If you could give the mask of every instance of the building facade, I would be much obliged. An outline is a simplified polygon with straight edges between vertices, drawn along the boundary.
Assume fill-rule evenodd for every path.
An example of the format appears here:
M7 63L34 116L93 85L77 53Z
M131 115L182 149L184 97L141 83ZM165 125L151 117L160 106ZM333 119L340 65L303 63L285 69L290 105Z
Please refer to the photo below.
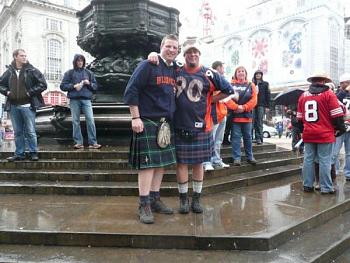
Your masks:
M86 6L90 2L86 0L50 0L46 1L38 0L0 0L0 73L3 73L7 65L11 63L12 59L12 51L18 48L22 48L27 51L28 60L44 74L48 83L48 90L43 94L45 101L48 105L65 104L67 100L66 95L60 91L59 86L63 73L71 67L74 54L79 53L86 55L91 61L91 57L83 52L77 45L76 40L78 33L78 20L75 13Z
M226 63L226 73L228 77L232 76L235 69L238 65L246 66L250 79L256 70L261 69L264 73L264 77L270 84L273 93L277 93L287 87L307 85L306 78L314 72L321 71L328 72L333 80L337 83L339 75L343 73L349 66L350 62L345 60L348 41L344 36L345 27L344 18L344 6L342 0L260 0L251 6L243 13L226 16L224 26L215 29L214 42L209 44L205 45L209 60L213 61L221 58Z
M350 73L350 17L346 17L345 20L345 28L344 45L344 72Z

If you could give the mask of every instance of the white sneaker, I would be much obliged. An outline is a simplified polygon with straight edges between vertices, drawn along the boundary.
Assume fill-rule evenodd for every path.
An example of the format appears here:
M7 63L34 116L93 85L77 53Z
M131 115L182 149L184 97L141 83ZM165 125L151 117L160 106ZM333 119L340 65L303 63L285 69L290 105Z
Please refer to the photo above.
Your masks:
M205 163L204 166L204 171L213 171L214 169L214 168L211 163Z
M223 162L221 163L224 169L225 168L229 168L230 166L230 165Z
M220 169L229 168L230 166L230 165L223 163L225 162L219 162L221 163L213 164L214 169Z

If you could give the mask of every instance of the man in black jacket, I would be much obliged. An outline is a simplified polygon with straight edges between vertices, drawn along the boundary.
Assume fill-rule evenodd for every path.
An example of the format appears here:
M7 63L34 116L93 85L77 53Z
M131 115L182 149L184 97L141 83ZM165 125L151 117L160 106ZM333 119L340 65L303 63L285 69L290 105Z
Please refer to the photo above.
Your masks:
M38 161L37 144L37 137L35 127L35 117L36 109L45 105L41 93L47 89L47 83L42 73L28 62L25 51L22 49L16 49L13 53L13 57L14 59L8 68L0 78L0 93L7 96L5 110L10 112L10 116L14 131L15 143L16 148L14 156L7 158L9 162L24 160L25 158L25 138L27 141L30 154L30 160L34 161Z
M257 70L254 74L253 81L257 87L258 91L258 99L256 107L255 107L253 112L254 116L254 123L255 135L256 143L258 144L262 144L263 142L263 118L265 113L265 109L268 110L269 108L271 94L270 93L269 87L269 83L263 80L263 72L259 70Z

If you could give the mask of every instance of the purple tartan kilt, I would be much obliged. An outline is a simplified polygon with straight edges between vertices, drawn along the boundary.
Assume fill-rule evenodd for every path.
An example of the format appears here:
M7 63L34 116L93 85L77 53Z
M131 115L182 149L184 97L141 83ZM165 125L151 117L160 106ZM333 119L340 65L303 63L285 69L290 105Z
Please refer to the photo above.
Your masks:
M129 160L129 165L134 169L142 169L163 167L171 165L176 163L175 147L174 142L174 132L171 133L171 144L165 148L160 148L157 143L156 137L159 123L154 121L142 119L144 126L144 131L141 133L133 133L130 145Z
M177 163L188 164L197 164L210 161L213 152L213 148L214 144L213 142L212 133L208 132L200 132L191 140L185 139L181 137L178 133L175 133L175 143L176 155Z

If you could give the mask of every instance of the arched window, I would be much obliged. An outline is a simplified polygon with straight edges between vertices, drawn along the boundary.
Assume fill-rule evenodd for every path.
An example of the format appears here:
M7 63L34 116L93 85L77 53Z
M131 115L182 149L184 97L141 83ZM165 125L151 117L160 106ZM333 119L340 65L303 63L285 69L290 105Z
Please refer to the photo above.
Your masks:
M350 19L345 25L345 38L349 40L350 40Z
M270 58L271 50L270 31L266 30L260 30L258 31L253 33L250 38L250 57L251 65L250 69L248 66L247 70L251 72L255 72L257 70L261 70L264 74L268 74L270 70L269 69L269 65L271 57Z
M8 65L10 62L11 54L10 56L9 48L9 44L5 42L3 45L3 55L4 65Z
M62 43L58 40L54 39L50 39L48 40L47 41L47 71L46 69L47 76L46 76L48 80L58 80L61 78L62 68Z
M305 36L304 31L304 27L305 21L297 19L288 22L282 25L280 29L280 39L279 48L280 46L279 55L280 61L279 66L280 78L281 80L298 81L305 79L305 72L303 69L305 61L304 60L305 56L304 47L303 45Z
M225 72L225 75L229 78L231 78L234 73L235 68L241 63L241 54L242 50L241 43L242 40L239 38L231 38L226 44L225 42L224 51Z

